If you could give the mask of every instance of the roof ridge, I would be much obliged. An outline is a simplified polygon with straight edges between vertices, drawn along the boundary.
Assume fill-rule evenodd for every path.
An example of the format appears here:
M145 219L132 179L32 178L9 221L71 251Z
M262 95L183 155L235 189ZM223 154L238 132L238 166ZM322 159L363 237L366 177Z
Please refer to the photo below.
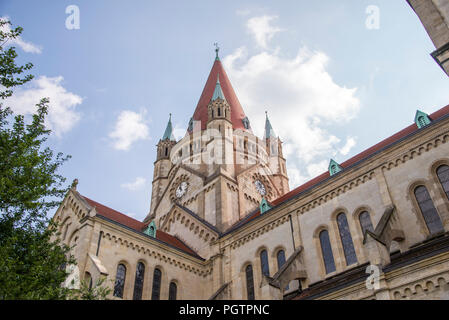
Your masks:
M373 156L384 149L389 147L395 143L399 142L420 131L415 122L390 136L350 158L339 165L344 169L347 169L360 163ZM326 181L331 178L328 170L302 184L282 196L275 199L271 202L275 207L297 196ZM259 207L253 211L230 227L222 236L224 236L230 233L244 225L255 218L261 216ZM429 115L429 117L432 121L431 125L424 127L427 128L429 127L434 123L439 121L449 116L449 105L447 105Z

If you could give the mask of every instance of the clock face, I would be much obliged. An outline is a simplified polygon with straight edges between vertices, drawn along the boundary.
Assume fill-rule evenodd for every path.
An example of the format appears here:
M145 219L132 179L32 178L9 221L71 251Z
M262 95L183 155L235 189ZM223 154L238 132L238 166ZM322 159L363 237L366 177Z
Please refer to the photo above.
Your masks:
M184 182L180 183L176 190L176 196L178 199L180 198L186 193L188 185L187 182L183 181Z
M258 192L263 196L267 195L266 194L266 190L264 185L260 180L256 180L254 183Z

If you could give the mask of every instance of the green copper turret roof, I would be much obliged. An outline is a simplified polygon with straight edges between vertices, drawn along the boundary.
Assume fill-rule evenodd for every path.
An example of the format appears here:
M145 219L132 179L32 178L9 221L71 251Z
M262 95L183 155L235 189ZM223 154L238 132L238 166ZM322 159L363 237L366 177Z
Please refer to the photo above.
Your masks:
M217 74L217 80L214 92L211 100L214 101L218 99L219 98L223 100L225 100L224 94L221 87L219 79L219 74Z
M268 115L266 111L266 118L265 129L264 138L266 139L271 138L275 138L277 137L274 131L268 118Z
M171 121L171 113L169 119L169 120L165 131L163 136L162 140L167 140L167 139L172 141L176 141L176 140L173 134L173 129Z

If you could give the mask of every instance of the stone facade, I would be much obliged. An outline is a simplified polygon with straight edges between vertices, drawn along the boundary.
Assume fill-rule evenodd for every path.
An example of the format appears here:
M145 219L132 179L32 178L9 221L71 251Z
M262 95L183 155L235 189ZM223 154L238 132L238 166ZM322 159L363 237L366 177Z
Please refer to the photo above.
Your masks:
M262 140L254 136L243 113L235 114L237 103L221 63L217 57L203 93L210 101L205 112L199 110L183 140L175 141L171 134L171 121L157 148L150 212L142 223L81 195L74 184L53 218L60 223L61 237L66 244L74 245L73 253L78 262L77 269L80 280L106 277L114 290L111 299L134 299L140 289L142 299L151 299L156 291L160 299L174 298L173 290L176 286L176 299L352 299L447 299L449 295L449 181L442 180L441 172L449 163L449 105L428 116L428 125L414 124L341 164L339 173L325 173L291 191L288 187L288 179L280 140L274 133L267 117L266 134ZM428 216L422 213L433 207L434 224L440 221L441 227L436 233L429 226ZM415 193L418 187L427 189L425 209ZM372 227L363 229L362 215L368 219ZM138 263L143 263L144 272L136 277ZM329 246L323 239L324 234L328 234ZM206 125L196 122L206 118Z
M436 50L431 54L436 61L446 73L449 76L449 2L445 0L407 0L418 16L430 37L436 48Z

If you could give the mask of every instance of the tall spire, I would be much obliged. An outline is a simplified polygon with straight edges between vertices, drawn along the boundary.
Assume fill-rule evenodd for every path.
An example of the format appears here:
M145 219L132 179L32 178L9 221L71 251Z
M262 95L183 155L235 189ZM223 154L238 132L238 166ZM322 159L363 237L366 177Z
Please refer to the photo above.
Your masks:
M217 80L214 92L211 100L214 101L218 99L219 98L223 100L225 100L224 94L221 87L219 79L219 72L217 75Z
M274 131L268 118L268 114L266 110L266 119L265 128L264 139L272 138L276 138L277 137Z
M172 141L176 141L176 140L173 134L173 130L171 120L171 114L170 112L169 119L169 120L165 131L163 136L162 140L167 140L167 139Z
M247 131L251 131L250 127L245 127L244 123L246 116L240 103L233 89L230 81L223 67L222 63L219 59L215 59L211 70L192 118L192 121L199 121L201 125L201 130L206 130L208 119L208 106L212 99L217 88L217 84L218 82L222 93L230 107L230 116L233 127L233 129L238 129ZM219 82L217 80L219 76ZM192 132L190 129L188 132ZM218 54L217 49L216 52Z

